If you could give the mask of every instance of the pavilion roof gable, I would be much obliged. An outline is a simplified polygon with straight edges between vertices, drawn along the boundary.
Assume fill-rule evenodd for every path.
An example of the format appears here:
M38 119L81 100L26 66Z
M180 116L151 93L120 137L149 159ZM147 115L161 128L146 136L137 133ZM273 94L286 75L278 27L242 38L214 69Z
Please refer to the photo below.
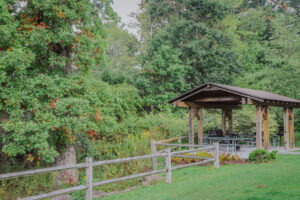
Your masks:
M279 104L277 106L285 107L283 106L285 105L281 105L282 103L291 104L290 107L299 107L300 105L300 100L295 99L288 97L276 94L271 93L266 91L257 90L226 85L208 82L204 84L190 90L182 94L175 98L168 101L170 103L172 103L180 101L185 101L189 99L191 99L197 95L209 90L216 89L230 93L234 95L239 96L242 98L249 98L257 102L264 103L275 103Z

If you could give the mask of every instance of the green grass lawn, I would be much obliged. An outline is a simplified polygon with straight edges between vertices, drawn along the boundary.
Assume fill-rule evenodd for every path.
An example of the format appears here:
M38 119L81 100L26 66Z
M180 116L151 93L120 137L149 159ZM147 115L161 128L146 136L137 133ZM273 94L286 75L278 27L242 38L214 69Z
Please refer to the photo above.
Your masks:
M284 200L300 199L300 155L279 155L277 160L270 163L258 164L228 165L215 169L211 167L193 167L172 171L172 185L162 182L149 186L141 186L131 191L102 198L100 200L172 200L176 199L181 200L214 200L218 199L227 200L272 200L276 199L280 200ZM264 185L267 187L259 187Z

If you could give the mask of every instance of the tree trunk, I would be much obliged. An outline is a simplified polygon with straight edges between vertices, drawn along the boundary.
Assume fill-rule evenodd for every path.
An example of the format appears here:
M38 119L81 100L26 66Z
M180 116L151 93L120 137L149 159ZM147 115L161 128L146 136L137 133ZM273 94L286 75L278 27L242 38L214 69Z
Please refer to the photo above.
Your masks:
M57 187L63 183L68 184L74 185L78 183L79 181L78 170L76 169L69 169L71 170L58 171L56 174L55 180L56 184ZM56 160L55 165L57 166L61 166L75 164L77 163L75 147L76 146L72 145L68 147L65 152L61 153L59 157Z

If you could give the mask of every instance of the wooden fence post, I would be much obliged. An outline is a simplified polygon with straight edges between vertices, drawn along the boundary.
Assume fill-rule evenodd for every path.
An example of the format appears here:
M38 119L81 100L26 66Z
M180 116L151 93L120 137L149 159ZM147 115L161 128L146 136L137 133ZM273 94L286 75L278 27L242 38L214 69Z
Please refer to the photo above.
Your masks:
M219 168L219 143L218 142L214 142L214 148L215 146L214 153L214 168Z
M86 188L87 186L86 195L86 200L92 200L93 196L92 192L93 182L93 163L92 158L88 158L87 156L86 161L87 165L88 165L86 169Z
M178 144L181 145L182 144L182 140L181 136L178 136ZM179 147L180 151L182 149L180 145Z
M151 140L151 147L152 155L156 155L156 144L155 140ZM157 158L156 157L154 158L153 156L152 161L152 163L153 169L157 169Z
M171 169L172 171L171 166L171 148L168 148L166 151L167 154L166 159L166 183L171 184Z

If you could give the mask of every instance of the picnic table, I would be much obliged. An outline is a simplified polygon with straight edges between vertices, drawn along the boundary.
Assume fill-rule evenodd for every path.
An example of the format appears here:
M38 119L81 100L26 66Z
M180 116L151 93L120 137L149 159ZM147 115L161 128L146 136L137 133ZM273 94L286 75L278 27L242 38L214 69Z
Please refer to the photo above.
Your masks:
M231 144L234 151L238 150L236 149L237 145L241 143L242 142L247 142L254 141L254 138L248 138L234 137L230 137L226 136L224 137L210 137L206 138L208 139L210 144L211 144L216 141L221 142L223 142L229 145L230 144Z

